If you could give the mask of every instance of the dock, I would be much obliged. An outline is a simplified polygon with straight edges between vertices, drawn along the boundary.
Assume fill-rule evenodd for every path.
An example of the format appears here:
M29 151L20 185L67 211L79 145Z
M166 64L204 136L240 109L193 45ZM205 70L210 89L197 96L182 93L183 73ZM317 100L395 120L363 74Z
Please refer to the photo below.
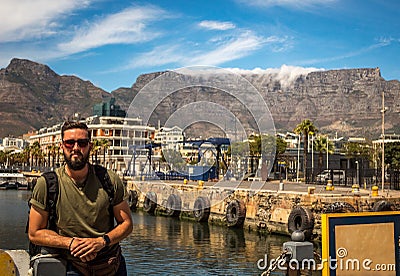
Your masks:
M233 227L243 227L247 229L262 232L289 235L296 230L305 231L307 239L321 241L321 215L328 213L366 212L377 211L400 210L400 191L387 190L383 192L360 188L307 184L303 183L282 181L217 181L181 181L129 180L126 185L130 195L129 202L132 209L140 208L152 214L159 215L175 216L181 219L190 219Z

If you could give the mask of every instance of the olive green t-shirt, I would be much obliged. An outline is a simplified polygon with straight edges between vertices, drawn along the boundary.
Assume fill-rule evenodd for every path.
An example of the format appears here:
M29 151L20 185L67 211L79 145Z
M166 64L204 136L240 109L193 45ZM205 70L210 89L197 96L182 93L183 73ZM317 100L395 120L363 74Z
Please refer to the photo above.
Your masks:
M69 237L99 237L110 231L109 197L107 193L103 188L100 181L95 174L94 167L90 165L87 179L82 185L78 186L67 174L64 166L55 170L58 178L59 188L59 192L56 206L58 234ZM47 197L47 189L45 177L40 177L32 193L31 204L40 209L45 210ZM114 197L111 203L114 206L120 203L127 198L126 190L120 178L113 172L113 171L107 170L114 188Z

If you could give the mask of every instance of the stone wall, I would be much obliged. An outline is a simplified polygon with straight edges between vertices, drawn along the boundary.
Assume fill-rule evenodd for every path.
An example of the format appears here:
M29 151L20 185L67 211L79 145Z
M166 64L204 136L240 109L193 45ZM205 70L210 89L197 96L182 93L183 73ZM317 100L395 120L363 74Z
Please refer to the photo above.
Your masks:
M369 194L354 194L350 193L346 194L335 192L315 193L311 193L288 191L281 191L263 190L256 192L249 189L212 188L178 183L179 184L168 184L161 182L140 182L128 181L128 190L134 190L138 192L139 209L141 208L146 195L150 191L156 193L157 197L157 210L156 214L165 215L168 197L172 194L177 194L181 198L182 206L180 215L182 219L193 219L193 213L194 203L197 198L201 196L209 198L211 204L209 222L214 224L227 225L226 219L227 207L234 199L243 202L246 208L246 213L243 227L250 230L268 233L276 233L289 235L288 224L288 218L294 207L301 206L310 210L315 219L313 232L315 240L320 240L321 234L321 214L331 212L347 212L352 211L361 212L372 211L375 204L379 201L385 200L392 203L396 210L400 210L400 197L392 197L388 198L383 196L373 197Z

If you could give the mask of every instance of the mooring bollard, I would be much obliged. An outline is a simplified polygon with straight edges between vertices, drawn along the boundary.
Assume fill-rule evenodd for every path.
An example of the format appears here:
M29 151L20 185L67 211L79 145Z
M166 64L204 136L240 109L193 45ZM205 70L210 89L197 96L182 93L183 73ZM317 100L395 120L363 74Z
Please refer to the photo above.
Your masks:
M333 191L334 189L334 187L332 183L332 180L328 180L327 182L326 189L328 191Z
M360 194L359 185L357 184L353 184L352 187L352 193L355 195L359 195Z
M283 245L283 250L288 252L290 256L289 260L287 260L288 275L300 275L300 269L304 269L303 264L306 263L310 263L314 258L313 244L311 242L305 241L305 236L303 231L297 230L292 233L291 237L292 241L286 242Z
M282 191L284 190L284 184L282 179L279 184L279 190Z
M379 194L378 193L379 187L378 186L374 186L370 189L372 190L371 196L373 197L377 197Z

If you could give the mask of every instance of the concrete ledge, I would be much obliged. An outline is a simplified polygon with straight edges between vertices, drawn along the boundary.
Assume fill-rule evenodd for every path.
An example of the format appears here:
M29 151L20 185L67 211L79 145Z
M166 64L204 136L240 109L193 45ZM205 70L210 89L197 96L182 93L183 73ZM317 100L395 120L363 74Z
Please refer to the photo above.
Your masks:
M13 275L19 275L24 276L28 275L30 257L27 251L23 250L5 250L4 252L8 254L12 259L14 263L15 267L15 274L10 274ZM4 275L8 275L6 274L1 274Z

